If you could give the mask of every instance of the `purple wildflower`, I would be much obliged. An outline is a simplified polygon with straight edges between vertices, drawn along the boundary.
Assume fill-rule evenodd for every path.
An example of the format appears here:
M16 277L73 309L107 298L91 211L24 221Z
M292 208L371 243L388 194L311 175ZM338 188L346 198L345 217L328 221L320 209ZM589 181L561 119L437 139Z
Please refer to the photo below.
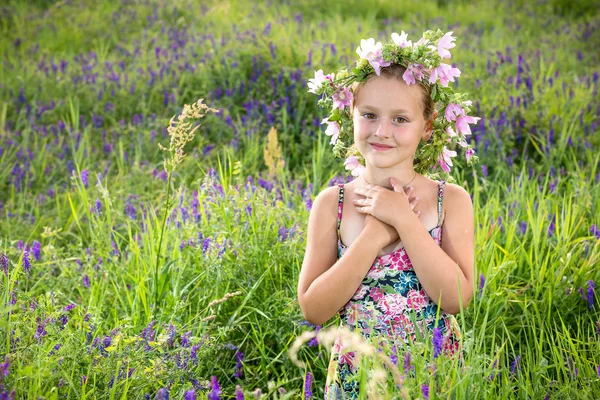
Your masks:
M31 250L36 261L39 261L41 257L41 244L39 241L35 240L34 240Z
M589 280L588 283L587 294L587 298L589 309L593 309L594 307L594 291L595 285L593 280Z
M85 273L82 279L82 283L85 288L89 288L90 286L90 280L88 275L86 274Z
M598 239L600 239L600 229L595 225L597 224L592 224L590 228L590 232Z
M7 256L3 253L0 253L0 268L4 271L6 275L8 275L9 269L9 260Z
M597 367L597 375L599 379L600 377L600 363Z
M35 334L34 337L37 340L41 343L42 342L42 338L47 335L47 331L45 329L45 324L43 323L39 323Z
M8 376L9 374L10 361L8 355L6 355L5 358L4 363L0 363L0 380L1 382L4 376Z
M305 378L304 393L304 400L308 399L312 397L311 384L312 386L313 377L312 372L308 371Z
M235 391L236 396L236 400L244 400L245 398L242 390L240 384L236 385L236 393ZM600 370L600 365L599 367L599 372ZM600 376L600 371L599 374Z
M168 338L167 342L169 347L173 347L174 346L174 342L176 335L176 329L174 325L170 322L168 329Z
M181 346L185 348L188 347L189 347L190 343L189 342L189 338L191 335L192 331L189 331L181 335Z
M318 340L316 336L310 340L307 344L309 347L313 347L318 345ZM322 327L323 326L319 325L315 327L315 332L318 333Z
M25 273L26 271L29 275L31 267L31 263L29 258L29 254L27 250L25 250L23 254L22 263Z
M80 381L81 386L82 386L87 383L88 377L86 375L82 375Z
M184 393L184 400L196 400L196 395L194 390L189 390Z
M479 294L478 292L479 297L481 297L483 289L485 285L485 277L483 273L480 274L479 287Z
M242 363L243 357L244 354L242 352L238 351L235 356L236 362L236 369L234 375L235 378L240 379L243 377Z
M438 357L442 351L443 338L441 332L441 331L437 326L433 331L433 339L432 339L434 350L434 358Z
M94 212L98 215L100 215L102 212L102 203L100 199L98 197L95 202L94 208Z
M167 389L165 388L160 388L157 393L156 400L168 400L169 398L169 394Z
M85 188L88 188L88 179L89 173L87 169L85 169L81 171L81 179L83 184Z
M71 310L76 307L76 304L72 303L70 304L66 306L65 305L64 311L68 311L67 312Z
M211 376L211 382L210 386L211 390L208 395L208 400L220 400L220 396L222 392L220 387L216 376Z
M50 356L54 354L55 354L55 352L59 350L62 345L63 344L59 343L57 344L53 347L53 349L47 354Z
M137 212L135 207L129 202L128 201L125 207L125 213L130 219L135 220L137 216Z
M425 399L428 400L429 398L429 386L427 384L423 384L421 387L422 392Z
M514 373L518 372L519 366L519 362L521 357L519 354L511 364L510 370L511 374L516 374Z

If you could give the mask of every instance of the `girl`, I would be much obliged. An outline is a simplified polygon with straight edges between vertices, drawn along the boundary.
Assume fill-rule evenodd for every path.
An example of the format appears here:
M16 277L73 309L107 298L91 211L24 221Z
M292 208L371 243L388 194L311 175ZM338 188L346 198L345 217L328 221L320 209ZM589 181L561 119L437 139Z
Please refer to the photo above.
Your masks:
M442 336L443 350L448 356L460 349L460 333L454 316L468 305L473 294L474 258L474 219L471 198L463 188L443 180L433 181L422 168L427 162L422 162L415 168L426 144L433 141L432 135L438 134L443 141L450 141L433 127L438 114L432 92L434 85L429 85L423 80L416 83L406 77L411 65L407 67L398 61L386 63L379 52L379 63L363 66L370 71L362 81L354 80L348 92L351 99L347 109L353 130L353 145L350 152L357 151L366 163L364 167L356 164L357 157L348 159L347 165L355 164L356 179L349 183L327 188L317 195L310 212L306 250L298 284L298 300L307 322L322 325L339 312L342 324L366 337L376 336L410 344L420 337L430 337L434 329ZM358 382L351 378L358 373L353 352L344 353L342 341L336 340L330 360L325 390L325 399L358 398ZM447 148L442 144L438 166L448 165ZM321 85L332 85L334 91L345 90L334 86L333 76L321 78ZM344 128L346 121L339 119L337 128ZM338 110L334 111L328 121L333 121ZM468 103L464 102L461 117Z

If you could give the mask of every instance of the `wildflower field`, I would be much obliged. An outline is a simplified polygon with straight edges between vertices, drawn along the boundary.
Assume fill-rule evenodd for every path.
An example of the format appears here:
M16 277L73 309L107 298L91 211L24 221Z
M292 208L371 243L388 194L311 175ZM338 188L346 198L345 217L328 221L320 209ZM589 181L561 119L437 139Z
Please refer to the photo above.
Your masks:
M353 179L332 154L315 96L307 92L307 82L319 68L327 72L355 62L358 43L365 38L383 39L403 30L416 41L425 29L452 31L457 38L451 62L463 72L453 85L473 99L473 115L481 118L469 137L481 162L470 168L458 159L452 171L455 181L471 193L475 212L476 285L472 303L457 317L464 339L465 365L433 354L432 339L423 340L424 358L406 354L375 354L362 342L366 359L383 358L396 369L371 378L370 398L543 399L600 399L600 302L596 286L600 281L600 82L600 15L594 2L553 0L467 1L247 1L140 0L91 1L7 0L0 5L0 210L0 399L322 399L332 337L339 320L315 328L303 319L296 292L312 200L323 188Z

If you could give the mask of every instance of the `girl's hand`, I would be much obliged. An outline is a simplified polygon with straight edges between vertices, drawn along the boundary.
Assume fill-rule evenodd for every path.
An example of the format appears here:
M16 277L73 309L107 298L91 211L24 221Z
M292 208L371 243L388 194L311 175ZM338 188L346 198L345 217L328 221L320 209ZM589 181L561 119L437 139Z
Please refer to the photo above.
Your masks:
M364 229L368 236L370 241L372 239L379 249L382 249L392 243L396 241L399 237L398 231L394 227L387 224L383 222L369 214L366 214L365 221L365 225Z
M364 196L364 199L358 199L353 202L358 212L369 214L392 227L396 227L401 220L410 213L414 212L414 208L418 202L418 197L409 198L413 188L409 187L405 189L392 177L389 181L394 189L393 192L381 186L373 185L367 185L364 187L355 189L354 193ZM415 212L419 217L419 212Z

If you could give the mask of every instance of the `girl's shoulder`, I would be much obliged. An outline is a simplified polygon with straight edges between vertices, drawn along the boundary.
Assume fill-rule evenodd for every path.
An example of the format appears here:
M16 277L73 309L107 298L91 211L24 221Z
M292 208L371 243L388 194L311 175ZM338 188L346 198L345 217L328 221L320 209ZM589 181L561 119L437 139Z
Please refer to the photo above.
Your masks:
M460 219L473 215L473 206L471 196L462 186L453 183L445 182L443 193L443 207L444 221L450 214L453 220Z

